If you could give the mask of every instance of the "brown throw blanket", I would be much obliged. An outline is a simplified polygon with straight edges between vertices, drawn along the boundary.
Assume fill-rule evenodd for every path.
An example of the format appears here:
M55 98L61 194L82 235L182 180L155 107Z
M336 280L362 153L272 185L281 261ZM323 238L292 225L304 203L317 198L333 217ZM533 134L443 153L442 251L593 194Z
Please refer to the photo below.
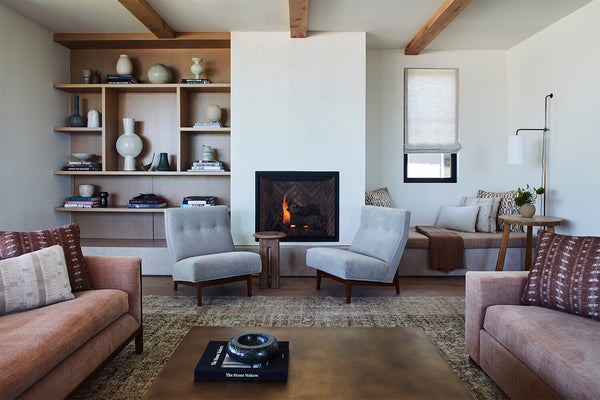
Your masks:
M416 231L427 236L429 240L429 247L428 249L430 268L436 270L447 272L457 269L463 268L464 243L462 237L456 233L443 227L429 226L416 226Z

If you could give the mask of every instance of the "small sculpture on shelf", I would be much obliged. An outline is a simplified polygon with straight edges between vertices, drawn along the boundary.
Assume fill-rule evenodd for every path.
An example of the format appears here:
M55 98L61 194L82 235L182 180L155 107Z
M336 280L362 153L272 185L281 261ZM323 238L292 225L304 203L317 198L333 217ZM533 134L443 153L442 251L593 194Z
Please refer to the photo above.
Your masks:
M117 152L124 158L124 171L135 171L135 158L141 153L143 146L141 138L134 133L134 118L123 118L124 132L118 139L116 143Z

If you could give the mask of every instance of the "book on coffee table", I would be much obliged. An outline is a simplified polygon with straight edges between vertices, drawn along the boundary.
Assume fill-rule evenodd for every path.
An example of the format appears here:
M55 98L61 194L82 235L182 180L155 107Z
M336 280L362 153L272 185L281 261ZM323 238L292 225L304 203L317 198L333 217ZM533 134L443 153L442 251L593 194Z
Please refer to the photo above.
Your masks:
M238 362L231 358L227 353L227 341L210 341L194 370L194 380L230 380L253 381L287 381L289 353L289 342L279 342L279 348L274 357L262 363L252 364L246 364Z

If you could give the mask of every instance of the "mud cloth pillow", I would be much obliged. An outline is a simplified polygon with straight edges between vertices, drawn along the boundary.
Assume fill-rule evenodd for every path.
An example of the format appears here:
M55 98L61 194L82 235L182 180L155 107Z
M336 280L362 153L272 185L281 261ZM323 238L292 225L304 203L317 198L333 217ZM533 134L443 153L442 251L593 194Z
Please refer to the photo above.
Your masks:
M19 256L0 261L0 315L15 312L28 310L75 298L71 290L63 249L59 244Z
M365 194L365 205L370 205L384 207L391 207L391 198L387 187L382 187L384 188L377 189L373 191L367 192Z
M63 249L69 276L71 288L74 292L79 291L92 289L85 260L82 253L80 242L80 229L78 224L71 224L47 230L28 232L0 232L0 260L15 257L38 250L55 245L61 245Z
M594 319L600 320L600 237L581 237L556 234L543 230L539 230L538 234L535 259L526 284L521 300L522 304L546 307Z

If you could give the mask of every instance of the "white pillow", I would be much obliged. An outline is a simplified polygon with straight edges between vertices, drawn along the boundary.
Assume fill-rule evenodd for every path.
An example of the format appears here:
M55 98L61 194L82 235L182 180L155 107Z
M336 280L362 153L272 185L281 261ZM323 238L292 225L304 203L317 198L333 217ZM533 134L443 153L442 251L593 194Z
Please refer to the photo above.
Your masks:
M32 309L62 301L73 299L63 250L60 245L55 245L40 250L0 261L0 315Z
M477 220L477 216L480 208L479 206L467 206L459 207L455 206L443 205L440 209L437 225L448 229L469 232L475 232L475 225Z
M496 232L496 221L501 199L497 198L462 197L461 202L461 206L472 206L477 205L481 207L477 216L476 231L483 232Z

